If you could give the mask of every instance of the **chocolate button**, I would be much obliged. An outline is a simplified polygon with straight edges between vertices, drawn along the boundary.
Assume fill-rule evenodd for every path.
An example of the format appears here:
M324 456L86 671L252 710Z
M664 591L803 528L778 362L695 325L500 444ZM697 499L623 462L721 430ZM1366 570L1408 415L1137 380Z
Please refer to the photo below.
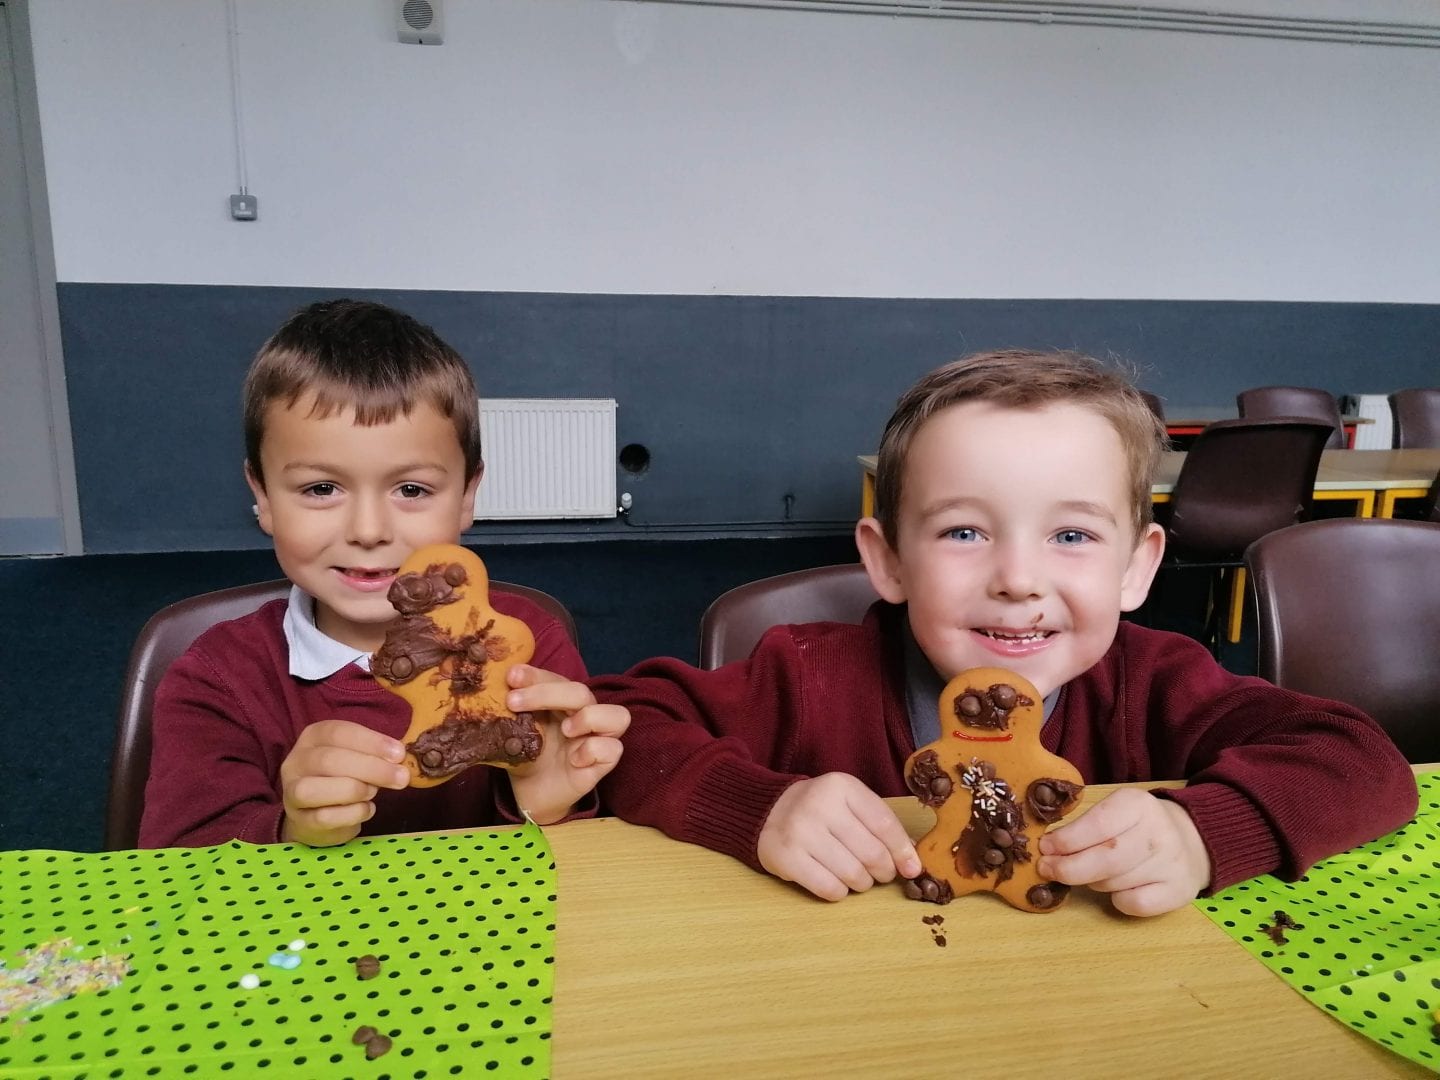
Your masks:
M487 661L488 657L488 652L484 641L476 641L469 644L466 650L467 657L472 661L478 663L483 663Z
M966 693L957 700L957 711L962 715L968 717L978 716L983 710L983 703L977 694L971 693Z
M985 862L991 866L1000 866L1005 860L1005 853L997 848L992 847L987 849L984 856Z
M402 655L393 658L390 663L390 677L398 681L407 679L413 675L415 668L414 661L408 656Z
M1054 904L1054 897L1050 888L1045 885L1035 885L1028 890L1026 896L1028 902L1037 907L1048 908Z
M453 587L464 584L468 580L465 568L459 564L450 564L445 569L443 573L443 577L446 583Z
M1012 846L1014 841L1010 832L1003 828L998 827L993 829L990 834L990 841L998 848L1008 848Z
M937 882L930 877L926 876L920 884L920 890L924 900L934 902L939 896L939 888Z
M953 787L952 783L949 777L944 775L940 775L932 779L929 785L930 792L936 797L942 799L948 797Z
M378 958L370 953L357 959L355 965L358 977L363 980L368 980L379 974L381 967Z
M365 1025L358 1028L352 1037L352 1043L357 1045L367 1043L379 1033L370 1025Z
M392 1042L390 1038L382 1034L377 1034L366 1043L366 1058L372 1060L384 1055L392 1048Z
M443 762L443 754L438 750L431 749L425 752L421 758L422 763L429 768L438 768Z
M1035 785L1031 793L1033 799L1039 806L1048 808L1053 807L1059 802L1059 796L1055 789L1049 785L1041 783Z
M990 689L990 697L993 704L998 708L1005 711L1013 709L1018 697L1016 690L1008 684L998 684Z
M503 745L503 749L508 757L517 757L521 755L524 747L522 740L518 737L513 736L506 739Z
M914 879L904 879L902 887L903 894L909 899L914 900L919 900L923 897L920 885Z

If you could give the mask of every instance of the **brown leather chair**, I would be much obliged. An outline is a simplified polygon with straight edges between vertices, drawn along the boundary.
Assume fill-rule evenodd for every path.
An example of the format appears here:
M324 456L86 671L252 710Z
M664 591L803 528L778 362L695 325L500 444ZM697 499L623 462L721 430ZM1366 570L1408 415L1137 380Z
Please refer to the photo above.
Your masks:
M1240 418L1289 417L1308 417L1328 423L1332 429L1326 445L1326 449L1341 449L1347 446L1339 405L1334 395L1323 389L1292 386L1264 386L1243 391L1237 395L1237 405Z
M247 615L270 601L287 597L291 582L283 579L225 589L189 598L163 608L146 622L133 646L125 673L112 757L105 832L106 850L132 849L137 842L151 752L151 715L156 687L171 663L187 650L194 640L214 624ZM538 590L493 580L491 588L527 597L562 623L573 641L577 639L574 621L567 609L553 596Z
M1139 393L1156 417L1163 424L1165 421L1165 413L1162 399L1150 392L1141 390Z
M768 628L779 625L823 621L859 623L870 606L879 599L861 563L807 569L750 582L724 593L705 610L700 623L699 667L709 670L748 656Z
M1334 519L1307 523L1264 536L1246 551L1246 562L1253 575L1259 614L1258 674L1280 686L1353 704L1378 720L1412 763L1440 761L1440 681L1436 677L1436 658L1440 656L1440 581L1434 570L1440 563L1440 524L1378 519Z
M1440 523L1440 471L1436 476L1431 485L1422 507L1421 519Z
M1244 591L1243 555L1247 547L1259 537L1302 521L1309 515L1318 465L1331 429L1327 423L1303 417L1275 417L1228 420L1211 423L1194 439L1171 494L1167 526L1167 553L1163 568L1202 567L1217 570L1235 569L1229 608L1229 639L1238 641ZM1216 627L1207 624L1205 638L1216 641ZM1219 605L1211 603L1212 616L1219 618Z
M1413 388L1397 391L1388 396L1393 418L1392 446L1397 449L1422 448L1440 448L1440 388Z

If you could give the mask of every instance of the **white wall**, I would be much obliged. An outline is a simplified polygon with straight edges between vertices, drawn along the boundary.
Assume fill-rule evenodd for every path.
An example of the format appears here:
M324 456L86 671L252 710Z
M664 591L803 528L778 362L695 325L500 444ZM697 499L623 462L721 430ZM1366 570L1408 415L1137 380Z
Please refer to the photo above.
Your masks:
M944 297L1221 299L1440 302L1440 49L1366 47L1141 31L571 0L448 0L444 46L398 45L391 0L237 0L249 188L261 201L258 223L230 222L226 202L237 181L222 0L37 0L31 14L58 274L61 281L201 283L475 290ZM1366 18L1407 17L1434 5L1367 2ZM1318 2L1285 4L1292 13L1331 15L1336 6Z

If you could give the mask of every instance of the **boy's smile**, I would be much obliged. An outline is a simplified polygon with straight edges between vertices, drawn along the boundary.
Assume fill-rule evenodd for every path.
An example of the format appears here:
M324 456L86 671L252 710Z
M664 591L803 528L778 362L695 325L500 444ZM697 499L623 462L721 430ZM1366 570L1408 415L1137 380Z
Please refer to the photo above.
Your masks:
M1095 664L1112 643L1121 613L1142 603L1163 549L1163 532L1152 524L1137 545L1133 536L1127 467L1119 436L1110 423L1091 409L1062 403L1022 411L975 400L950 406L931 417L915 434L906 461L897 518L898 549L890 549L874 519L865 519L856 538L878 591L890 602L906 602L914 638L944 680L972 666L1004 666L1024 676L1046 695Z
M435 543L455 543L471 520L478 477L465 478L464 456L453 423L425 401L389 422L360 427L350 407L322 418L311 415L311 400L303 399L290 409L277 400L268 407L261 453L265 484L246 474L257 502L261 527L273 537L277 558L287 577L316 599L316 625L328 636L359 649L374 651L396 615L386 596L402 562L416 549Z

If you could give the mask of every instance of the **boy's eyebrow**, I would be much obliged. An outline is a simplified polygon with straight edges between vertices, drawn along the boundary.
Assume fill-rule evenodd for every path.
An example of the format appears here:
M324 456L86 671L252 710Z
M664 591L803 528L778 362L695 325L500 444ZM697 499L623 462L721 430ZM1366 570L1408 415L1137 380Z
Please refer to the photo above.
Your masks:
M1080 499L1062 501L1056 505L1056 509L1068 513L1076 513L1100 519L1112 524L1117 523L1117 519L1111 508L1102 502ZM922 509L921 514L923 520L954 510L982 506L981 500L966 496L957 496L939 500Z
M1102 519L1110 523L1116 523L1117 519L1110 507L1103 503L1087 500L1067 500L1060 503L1058 508L1065 511L1082 514Z
M295 461L288 462L282 466L281 472L304 471L333 472L341 471L341 467L334 463L326 462ZM444 472L446 468L442 462L418 461L399 464L391 470L393 474L399 474L427 470Z

